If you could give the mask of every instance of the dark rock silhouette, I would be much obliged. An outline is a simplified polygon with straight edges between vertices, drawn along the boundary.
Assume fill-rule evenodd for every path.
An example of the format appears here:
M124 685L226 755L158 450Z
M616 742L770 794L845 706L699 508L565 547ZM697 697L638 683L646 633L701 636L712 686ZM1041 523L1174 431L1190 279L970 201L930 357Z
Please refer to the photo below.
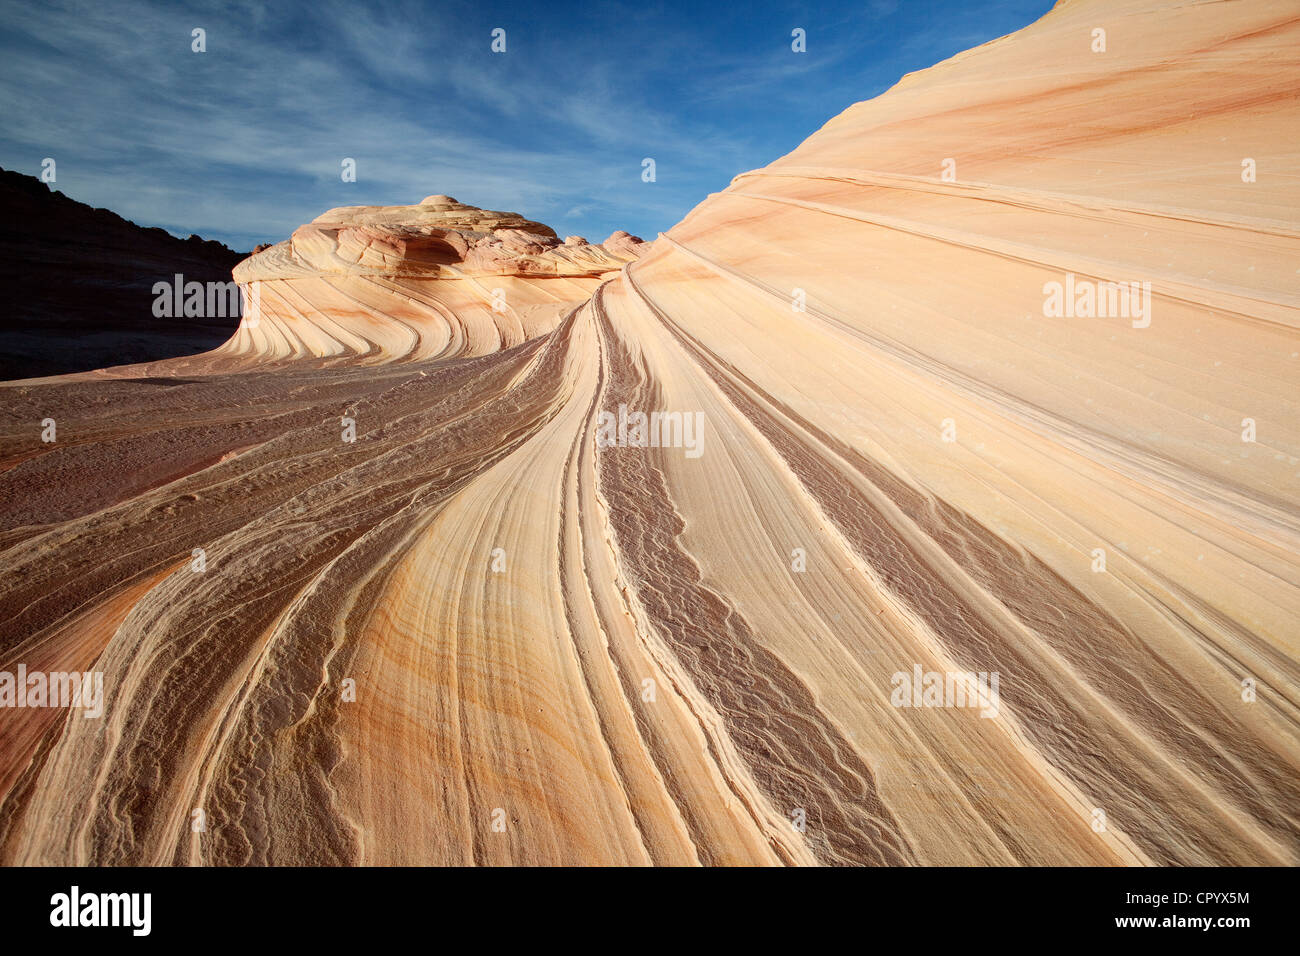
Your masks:
M233 266L247 255L193 234L182 240L160 228L140 226L112 212L75 201L36 178L0 168L0 286L4 289L6 306L0 315L0 380L59 374L193 354L221 345L238 325L238 316L156 318L153 313L153 284L182 274L186 281L229 282Z

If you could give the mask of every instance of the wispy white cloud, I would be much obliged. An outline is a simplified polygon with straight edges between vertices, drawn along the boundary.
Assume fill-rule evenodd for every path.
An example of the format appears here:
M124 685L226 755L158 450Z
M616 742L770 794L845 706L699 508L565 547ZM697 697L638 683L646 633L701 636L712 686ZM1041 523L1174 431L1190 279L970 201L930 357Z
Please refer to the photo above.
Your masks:
M695 4L665 11L653 5L615 3L570 9L517 5L319 2L262 4L246 0L181 6L137 0L100 4L53 0L35 6L0 0L0 165L34 173L45 155L59 160L58 189L144 223L221 238L245 247L283 235L333 205L412 202L438 191L478 205L517 211L601 236L617 228L652 234L671 225L710 191L723 187L735 173L772 160L863 93L862 35L881 17L897 17L886 0L827 13L820 5L709 20ZM807 55L788 52L789 27L802 20L812 24ZM507 29L508 53L492 54L489 31L499 24ZM344 184L339 175L343 157L357 160L358 182ZM207 53L190 52L190 30L207 30ZM641 159L656 159L658 182L641 182Z

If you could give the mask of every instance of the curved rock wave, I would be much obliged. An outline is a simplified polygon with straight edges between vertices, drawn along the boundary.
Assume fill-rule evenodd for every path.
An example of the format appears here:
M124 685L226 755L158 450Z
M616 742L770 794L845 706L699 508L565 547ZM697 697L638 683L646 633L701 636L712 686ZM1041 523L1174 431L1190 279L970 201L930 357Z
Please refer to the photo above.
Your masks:
M0 713L0 859L7 863L426 864L1294 864L1300 860L1300 417L1296 399L1300 193L1292 176L1300 20L1275 5L1075 1L1022 31L958 56L835 118L788 157L734 180L627 266L616 242L596 248L515 219L452 226L444 196L411 212L336 210L238 267L240 282L264 285L262 323L205 357L8 388L0 436L0 669L102 671L104 717L47 708ZM493 312L479 286L501 281L514 313ZM544 294L555 297L531 327L518 309ZM1122 284L1136 283L1128 315L1108 311ZM57 419L58 441L41 444L35 422Z
M479 209L436 194L412 206L336 208L296 230L290 239L259 251L233 270L247 307L238 332L216 353L250 363L310 357L374 363L476 356L511 347L554 330L564 314L587 299L603 277L616 272L643 252L646 244L624 232L616 232L603 245L592 245L576 235L562 242L549 227L514 214Z

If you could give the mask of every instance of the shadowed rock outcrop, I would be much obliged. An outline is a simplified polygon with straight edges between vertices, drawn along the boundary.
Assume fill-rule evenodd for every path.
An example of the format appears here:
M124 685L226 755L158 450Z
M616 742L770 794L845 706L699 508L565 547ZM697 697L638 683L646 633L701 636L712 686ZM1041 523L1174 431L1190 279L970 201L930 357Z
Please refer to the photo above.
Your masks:
M212 349L228 339L238 324L239 314L187 317L154 315L155 283L173 283L178 272L188 281L229 283L231 269L246 255L193 235L183 241L158 228L143 228L113 213L72 200L34 177L0 169L0 282L7 303L0 319L0 380L59 374L192 354Z

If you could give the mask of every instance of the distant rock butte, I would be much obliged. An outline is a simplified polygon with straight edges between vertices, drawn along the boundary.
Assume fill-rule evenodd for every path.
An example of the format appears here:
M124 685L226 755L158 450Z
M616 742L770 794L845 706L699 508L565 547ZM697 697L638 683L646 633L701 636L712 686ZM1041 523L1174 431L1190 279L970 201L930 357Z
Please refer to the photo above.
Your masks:
M617 271L640 255L647 243L623 231L616 231L604 244L594 245L581 236L558 237L552 228L510 212L498 212L465 205L448 196L434 194L411 206L358 206L333 208L295 231L289 240L265 247L236 267L235 278L241 282L314 276L319 274L409 276L440 278L487 275L597 277Z
M574 235L561 240L551 228L515 213L484 210L443 195L433 195L412 206L339 206L298 228L287 241L260 248L233 271L253 309L245 308L245 323L221 352L275 358L313 356L364 357L373 361L483 354L551 331L563 315L588 298L601 281L641 255L651 245L620 230L599 246Z
M206 352L228 339L240 319L236 316L171 317L153 315L154 284L182 273L188 281L226 283L232 268L246 255L195 235L181 239L160 228L140 226L108 210L76 201L32 176L0 168L0 286L5 290L6 308L0 316L0 380L69 373Z

